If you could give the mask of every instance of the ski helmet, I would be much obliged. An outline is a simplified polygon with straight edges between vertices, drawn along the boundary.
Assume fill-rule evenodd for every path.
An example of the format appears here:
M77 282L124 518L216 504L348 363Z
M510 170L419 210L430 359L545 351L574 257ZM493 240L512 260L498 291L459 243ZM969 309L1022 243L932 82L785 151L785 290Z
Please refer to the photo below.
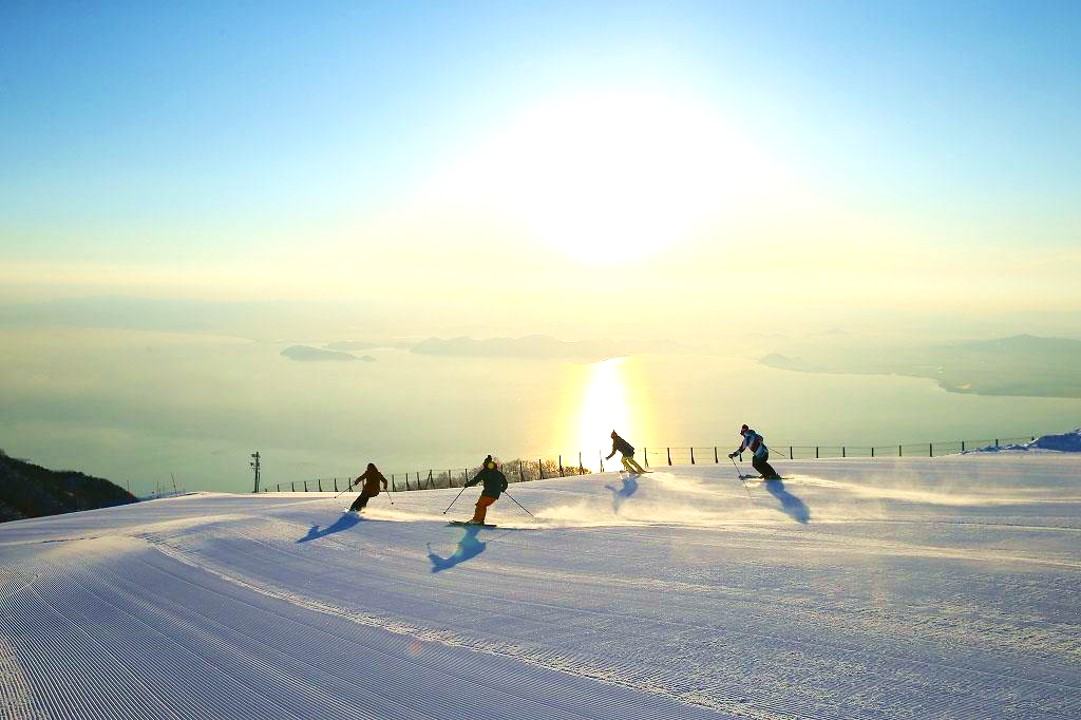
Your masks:
M747 424L743 424L741 427L740 432L741 434L746 432L750 429L749 428Z

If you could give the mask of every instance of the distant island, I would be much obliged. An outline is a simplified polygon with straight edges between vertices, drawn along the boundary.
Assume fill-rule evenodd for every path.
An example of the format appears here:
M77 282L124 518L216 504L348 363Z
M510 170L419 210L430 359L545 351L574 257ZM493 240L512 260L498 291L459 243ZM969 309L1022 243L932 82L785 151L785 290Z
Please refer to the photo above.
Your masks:
M779 369L812 373L870 374L897 375L931 379L948 392L1003 396L1081 398L1081 340L1018 335L998 339L914 347L894 347L848 346L825 349L812 347L794 349L799 355L770 354L760 358L761 364Z
M0 451L0 522L120 505L136 502L136 498L124 489L107 480L73 471L53 471L23 460L12 458Z
M368 355L358 357L350 353L301 345L295 345L282 350L280 354L289 359L302 362L350 362L359 360L367 362L374 362L375 358Z

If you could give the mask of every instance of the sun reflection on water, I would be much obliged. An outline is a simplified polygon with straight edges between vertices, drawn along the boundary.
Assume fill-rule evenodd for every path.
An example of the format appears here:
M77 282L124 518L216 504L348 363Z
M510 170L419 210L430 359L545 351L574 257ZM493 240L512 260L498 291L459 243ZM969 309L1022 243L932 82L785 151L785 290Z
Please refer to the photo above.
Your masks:
M580 406L578 441L581 448L588 453L603 447L606 455L609 449L605 446L609 434L614 428L626 438L634 438L639 427L635 422L631 408L629 383L625 370L627 358L619 357L591 364Z

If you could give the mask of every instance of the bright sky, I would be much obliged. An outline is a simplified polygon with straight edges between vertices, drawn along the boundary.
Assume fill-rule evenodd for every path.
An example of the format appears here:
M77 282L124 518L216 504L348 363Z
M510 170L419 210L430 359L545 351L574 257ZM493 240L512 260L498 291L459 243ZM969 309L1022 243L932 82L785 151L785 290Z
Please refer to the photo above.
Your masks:
M490 312L493 332L515 322L524 332L570 326L578 317L629 314L670 327L673 314L692 322L736 314L742 296L773 321L797 308L813 313L916 307L1071 312L1081 307L1081 5L1069 2L741 3L552 3L54 4L7 2L0 9L0 300L83 295L336 300L438 304L433 319Z

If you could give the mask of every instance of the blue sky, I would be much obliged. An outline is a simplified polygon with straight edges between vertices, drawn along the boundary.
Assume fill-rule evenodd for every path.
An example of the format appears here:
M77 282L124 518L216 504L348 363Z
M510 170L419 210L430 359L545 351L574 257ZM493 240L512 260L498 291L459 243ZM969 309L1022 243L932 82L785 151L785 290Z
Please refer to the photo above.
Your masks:
M0 13L0 251L6 259L93 261L140 258L150 262L190 253L245 253L271 240L274 230L363 213L402 194L445 160L541 97L608 87L662 86L706 98L755 131L758 140L844 203L967 227L956 242L978 242L982 223L1030 228L1026 242L1052 246L1076 241L1081 176L1081 6L1076 3L459 3L331 3L51 4L8 2Z

